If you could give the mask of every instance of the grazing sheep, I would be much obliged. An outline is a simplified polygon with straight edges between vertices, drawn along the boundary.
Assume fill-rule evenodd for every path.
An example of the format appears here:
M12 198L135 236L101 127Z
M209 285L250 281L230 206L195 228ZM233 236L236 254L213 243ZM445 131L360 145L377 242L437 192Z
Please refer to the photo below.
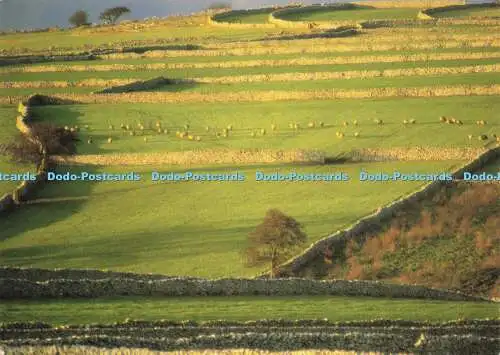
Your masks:
M251 133L251 137L256 137L256 134L253 130Z
M315 128L315 122L309 122L308 125L309 128Z
M112 137L109 137L107 140L108 143L112 143L113 141Z
M462 124L463 126L463 122L460 120L456 120L456 124L461 126Z
M200 136L196 136L195 139L197 141L201 141L201 137Z
M233 126L232 125L228 125L227 128L228 131L232 131L233 130Z
M440 116L440 122L445 123L449 122L448 121L448 119L444 116Z
M265 129L261 129L260 133L262 134L260 135L264 135L262 136L266 135L266 130Z
M360 136L360 133L359 132L355 132L354 134L354 138L355 136L356 138Z
M354 120L353 123L354 126L358 126L358 121L356 120Z
M343 126L346 127L350 124L346 121L343 121Z
M146 142L148 142L148 138L146 137L144 137L144 142L148 143Z
M194 136L190 135L188 135L188 140L194 140Z
M109 130L114 130L114 126L113 125L109 125L108 129L109 127Z
M469 134L468 137L469 140L472 140L473 136L474 135Z
M406 125L410 122L409 121L405 119L403 122L404 125Z
M375 119L374 122L378 125L383 125L383 121L380 119Z
M276 124L272 124L271 126L271 130L274 131L278 130L277 129L277 128Z
M416 123L416 119L412 119L408 122L410 122L410 124L415 124Z
M488 136L484 134L481 135L477 138L481 141L488 140Z
M322 129L324 126L324 122L320 121L319 125Z
M88 144L92 144L93 142L92 138L90 136L87 142Z

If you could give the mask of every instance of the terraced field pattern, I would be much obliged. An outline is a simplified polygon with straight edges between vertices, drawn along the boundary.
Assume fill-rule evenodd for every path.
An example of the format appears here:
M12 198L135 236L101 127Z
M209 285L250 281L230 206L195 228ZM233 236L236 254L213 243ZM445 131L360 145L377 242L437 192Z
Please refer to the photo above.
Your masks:
M433 20L418 19L421 8L409 5L383 6L372 5L269 8L198 14L48 32L6 33L0 36L0 143L4 148L19 134L15 118L29 111L28 124L51 123L78 136L76 155L51 155L50 171L62 174L141 174L139 181L49 181L0 217L0 265L7 268L35 268L31 276L13 276L2 268L0 284L5 290L0 308L0 345L10 353L98 353L100 348L128 348L144 354L162 350L210 349L217 353L232 349L408 352L470 349L471 353L493 354L498 348L498 305L490 300L499 295L498 279L472 298L395 296L391 291L361 291L356 295L336 291L314 294L303 291L276 291L273 279L262 294L199 295L190 289L213 282L199 279L242 279L242 290L250 278L269 274L269 265L248 266L241 255L249 236L270 209L277 209L299 221L307 237L306 246L291 255L291 263L306 257L311 264L296 274L302 277L330 279L337 276L374 280L370 273L353 272L353 263L341 264L307 252L339 231L349 229L361 219L374 216L429 185L430 181L367 182L360 179L362 171L377 174L452 174L483 155L489 158L475 173L498 174L500 131L500 49L498 7L453 6L432 13ZM468 264L498 278L500 245L497 235L474 236L456 255L464 256L481 241L485 252ZM244 181L152 181L152 173L241 174ZM117 291L108 277L93 279L72 271L85 269L135 273L120 278L128 282L141 273L129 294ZM180 286L178 296L159 295L145 275L153 274L184 278L192 286ZM349 176L349 181L257 181L257 174L329 175L342 173ZM0 173L24 173L37 171L36 163L13 161L5 154L0 157ZM495 226L499 195L480 203L481 218ZM437 246L434 259L442 261L459 232ZM379 281L388 286L412 283L398 274ZM0 180L0 194L10 194L20 182ZM271 321L323 320L327 323L275 325ZM327 28L325 24L344 21L378 24ZM29 104L36 93L42 98L23 112L19 103ZM68 269L67 275L55 276L45 269ZM67 283L75 283L75 295L61 291ZM445 287L433 279L420 287ZM380 228L388 228L392 219L381 218ZM330 270L319 275L307 270ZM145 324L132 324L132 319L144 320ZM374 261L364 260L359 265L372 265ZM229 324L207 323L223 319ZM22 290L34 290L31 298ZM47 271L51 277L36 278ZM261 318L271 322L256 325Z

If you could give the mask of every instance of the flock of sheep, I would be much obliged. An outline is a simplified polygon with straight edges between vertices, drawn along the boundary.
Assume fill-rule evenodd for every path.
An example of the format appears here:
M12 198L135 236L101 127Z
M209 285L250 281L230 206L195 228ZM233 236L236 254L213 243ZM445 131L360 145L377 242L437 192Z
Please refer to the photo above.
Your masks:
M145 131L154 132L158 134L169 134L168 128L163 127L162 122L158 121L153 125L149 123L147 128L143 123L139 122L136 127L132 125L121 123L120 128L123 135L138 136L140 131L143 136ZM228 138L233 130L233 125L229 125L222 130L208 126L204 127L207 134L214 134L216 138ZM201 135L193 135L190 131L190 124L185 124L182 131L176 131L176 137L180 139L186 139L192 141L202 141ZM465 124L461 121L452 117L440 116L439 121L444 124L456 125L461 126ZM324 122L310 121L306 127L310 129L321 128L326 127ZM265 128L255 130L251 130L250 137L266 136L267 132ZM301 124L297 122L290 122L288 128L299 132L302 128ZM346 127L352 126L357 127L359 124L356 119L351 122L343 121L341 126ZM413 125L418 122L414 119L406 119L402 121L404 126ZM72 126L74 127L65 126L64 129L73 132L80 132L80 126ZM482 134L477 137L479 141L486 141L491 138L487 134ZM385 124L383 120L374 118L373 122L377 125L381 126ZM486 120L479 120L475 122L479 126L487 126ZM336 135L337 138L344 138L346 134L337 130ZM278 126L274 123L270 127L272 132L278 131ZM493 134L491 137L500 143L500 136ZM355 138L360 137L360 132L356 131L352 133ZM88 145L93 143L93 137L89 136L87 141ZM108 136L107 141L110 145L113 141L113 136ZM110 124L108 127L111 132L115 130L114 125ZM468 136L469 140L473 140L474 136L470 134ZM85 124L84 128L90 130L89 126ZM144 137L145 142L149 141L148 137Z

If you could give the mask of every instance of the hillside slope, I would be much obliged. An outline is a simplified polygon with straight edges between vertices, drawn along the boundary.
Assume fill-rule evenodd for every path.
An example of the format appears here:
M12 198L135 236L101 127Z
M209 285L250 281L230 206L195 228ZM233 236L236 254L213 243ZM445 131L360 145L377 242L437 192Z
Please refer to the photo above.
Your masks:
M301 276L312 276L318 278L336 278L378 280L400 283L420 284L435 287L456 289L473 294L480 294L498 298L500 293L500 186L497 182L487 183L479 182L473 183L460 181L447 184L433 199L418 204L399 213L381 233L363 236L356 241L351 240L342 250L325 250L324 255L316 259L300 272Z

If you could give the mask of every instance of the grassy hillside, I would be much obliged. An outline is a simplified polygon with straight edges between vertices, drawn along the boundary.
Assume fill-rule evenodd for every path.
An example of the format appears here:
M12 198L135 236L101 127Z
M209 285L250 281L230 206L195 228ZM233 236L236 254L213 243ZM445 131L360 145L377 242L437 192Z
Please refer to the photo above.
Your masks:
M358 6L342 8L334 7L336 6L328 7L313 6L311 7L305 7L299 10L292 11L285 13L279 14L278 17L290 21L346 21L355 19L358 21L376 20L389 19L412 19L416 17L418 11L414 8L390 8L382 9L366 6Z

